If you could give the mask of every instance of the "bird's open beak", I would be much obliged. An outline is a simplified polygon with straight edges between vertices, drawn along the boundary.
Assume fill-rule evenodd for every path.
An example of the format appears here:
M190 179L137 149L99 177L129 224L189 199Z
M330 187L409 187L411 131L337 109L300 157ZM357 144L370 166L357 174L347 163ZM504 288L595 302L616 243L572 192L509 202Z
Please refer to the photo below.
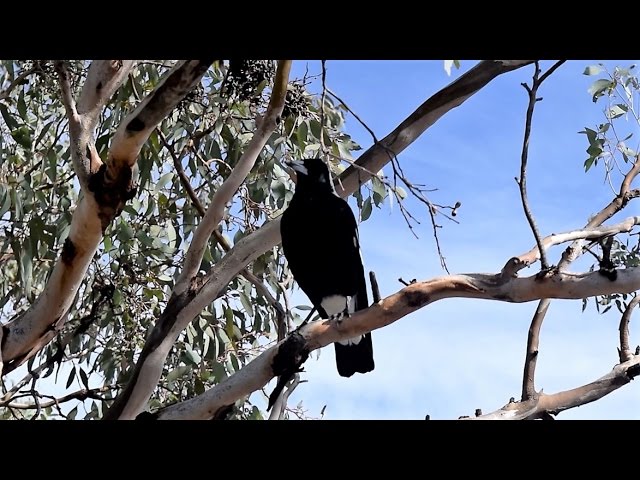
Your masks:
M308 175L308 171L303 162L293 160L295 161L285 161L285 164L297 172L306 175Z

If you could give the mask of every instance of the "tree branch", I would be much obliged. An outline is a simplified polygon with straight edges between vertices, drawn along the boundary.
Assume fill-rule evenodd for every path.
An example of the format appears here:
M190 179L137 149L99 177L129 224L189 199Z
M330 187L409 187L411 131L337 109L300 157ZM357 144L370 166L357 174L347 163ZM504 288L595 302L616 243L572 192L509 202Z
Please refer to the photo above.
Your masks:
M74 126L76 128L80 128L80 117L77 111L75 101L72 94L71 87L67 65L64 61L56 61L54 65L55 69L58 74L58 80L60 85L62 96L62 100L69 122L70 126Z
M539 332L550 303L549 299L542 299L539 303L529 329L523 377L522 400L532 399L536 397L534 380L539 346ZM632 191L629 190L631 183L640 171L640 157L636 157L636 161L624 178L620 190L619 195L588 222L582 231L592 229L596 235L592 238L598 238L598 234L607 235L606 229L601 231L596 228L624 208L631 199L640 196L640 191L636 190ZM571 232L564 240L575 240L563 253L557 269L562 271L574 260L579 256L584 240L571 238ZM516 272L537 259L536 252L540 247L539 245L523 256L516 258L512 270ZM542 242L543 250L553 244L553 234ZM557 241L561 241L561 237L557 237Z
M40 408L46 408L73 400L79 400L83 401L87 399L94 399L104 401L104 398L97 394L114 390L112 389L118 388L118 385L109 386L108 385L87 390L88 389L82 389L47 402L40 402L36 401L36 405L30 404L24 404L17 402L13 402L6 405L6 406L17 409L32 409L37 408L38 404ZM34 396L34 400L42 396L36 392Z
M527 420L545 418L550 414L555 415L563 411L590 403L598 400L627 384L640 373L640 355L632 355L631 359L615 366L611 372L588 384L569 390L547 395L541 392L529 400L521 402L511 402L494 412L474 418L478 420Z
M546 298L580 299L590 296L615 293L630 293L640 288L640 266L618 270L618 281L612 282L596 272L578 274L558 273L540 280L536 275L529 277L504 279L501 274L468 274L450 275L412 284L365 310L360 311L339 323L334 321L320 320L310 323L298 331L304 340L303 350L307 353L335 342L355 337L386 326L434 302L447 298L471 298L520 303ZM167 407L158 413L158 419L208 419L222 406L230 404L264 386L274 375L272 368L274 358L286 340L268 349L240 370L202 394L189 400Z
M289 396L290 396L300 383L302 383L299 373L296 373L292 379L287 383L288 387L284 389L276 400L271 411L268 420L281 420L286 409Z
M279 61L270 102L258 129L252 138L245 151L228 177L214 194L206 213L195 232L190 246L186 254L183 270L175 286L175 292L180 293L186 290L190 282L198 273L207 242L212 234L224 217L225 204L230 201L253 167L260 153L279 121L284 106L291 63L290 59Z
M533 115L536 102L541 100L537 98L537 92L540 85L546 76L539 78L540 70L538 62L536 62L533 77L532 86L530 87L525 83L521 84L527 91L529 100L526 115L525 128L521 158L521 167L520 178L516 180L520 189L521 200L524 212L533 234L539 250L542 270L547 271L549 267L544 250L541 243L539 231L529 205L528 201L526 185L526 170L528 158L529 142Z
M10 83L8 87L0 92L0 101L1 101L9 97L12 91L19 85L29 76L38 70L39 66L37 64L27 70L22 72Z
M575 230L558 234L552 234L540 240L544 251L548 250L550 247L577 240L595 240L620 233L627 233L631 231L634 226L640 224L640 216L629 217L620 223L605 227L593 226L587 226L583 229ZM540 258L540 251L539 247L533 247L530 251L517 257L519 261L516 272L533 263Z
M124 166L133 166L142 147L156 127L199 82L214 60L179 61L148 96L123 120L115 134L109 152L109 168L117 171Z
M640 302L640 296L636 294L636 295L630 302L622 315L619 327L620 341L620 347L619 352L620 362L623 363L632 359L633 357L629 344L629 322L634 309L637 307Z
M460 105L496 77L500 75L533 63L533 60L517 60L513 61L499 60L486 60L480 62L474 67L444 88L439 91L427 100L388 135L373 145L358 158L356 164L371 172L377 172L392 159L392 154L397 156L410 144L447 112ZM339 196L346 196L346 192L354 192L360 184L369 180L372 175L363 170L357 171L357 167L351 166L340 175L340 184L336 189Z

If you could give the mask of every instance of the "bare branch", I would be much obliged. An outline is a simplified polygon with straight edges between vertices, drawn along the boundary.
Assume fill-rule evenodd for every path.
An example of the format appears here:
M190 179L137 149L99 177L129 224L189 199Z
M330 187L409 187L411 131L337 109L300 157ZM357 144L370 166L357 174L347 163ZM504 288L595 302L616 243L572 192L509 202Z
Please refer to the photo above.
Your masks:
M286 409L288 400L289 397L301 382L299 373L296 373L292 379L287 383L287 387L281 393L278 398L275 402L269 416L269 420L281 420Z
M80 117L76 109L76 104L72 94L71 87L67 65L64 61L55 61L55 68L58 74L58 77L62 94L62 99L69 122L70 126L77 128L80 128Z
M640 216L630 217L619 223L607 227L587 226L583 229L575 230L558 234L552 234L542 239L541 242L543 250L547 250L551 247L570 241L579 240L597 240L602 238L620 233L627 233L631 231L633 227L640 224ZM539 247L534 247L529 251L518 256L518 265L516 272L533 263L540 258Z
M529 328L528 333L526 355L523 375L522 398L523 401L535 398L536 394L535 387L535 372L539 351L539 344L540 330L548 308L550 304L550 299L542 299L538 304Z
M29 76L39 69L37 62L33 67L20 73L9 85L6 89L0 91L0 101L1 101L9 97L12 91L19 85Z
M290 60L279 61L270 102L260 125L243 154L231 173L214 194L206 213L195 232L189 249L185 257L184 267L175 287L176 293L181 293L186 290L190 281L197 275L206 245L212 233L223 218L225 206L231 199L253 167L262 149L279 121L284 105L287 90L287 86L291 64Z
M97 60L92 62L88 70L86 79L78 100L77 107L78 114L82 115L83 121L83 125L88 133L92 133L96 125L102 110L109 100L127 78L134 66L136 62L131 60Z
M391 160L389 153L390 151L397 155L401 152L448 111L460 105L496 77L500 75L533 63L533 60L507 61L495 60L486 60L481 62L427 100L395 129L389 134L366 151L358 158L357 164L372 172L377 172ZM337 188L337 193L342 196L347 192L354 192L360 183L364 183L372 177L365 172L354 172L355 167L350 167L341 174L341 188Z
M499 410L474 418L480 420L521 420L543 418L548 418L549 414L556 415L560 412L596 401L627 384L640 373L640 355L633 355L631 359L615 366L612 371L591 383L569 390L548 395L541 392L529 400L521 402L510 402Z
M619 352L620 362L623 363L632 359L633 355L629 345L629 322L634 309L637 307L640 302L640 296L636 294L636 296L631 300L621 318L619 327L620 341L620 347Z
M516 303L527 302L543 298L581 299L590 296L614 293L630 293L640 288L640 267L630 267L618 271L618 280L612 282L596 272L577 274L558 273L540 280L537 276L505 279L499 274L465 274L445 276L409 285L398 292L340 322L321 320L309 323L298 331L304 340L304 348L307 353L335 342L357 336L388 325L419 309L444 298L473 298ZM189 400L167 407L159 412L158 419L209 419L221 406L229 404L263 387L274 375L272 368L274 358L284 341L261 354L243 368L204 393Z
M530 208L528 201L526 185L526 171L528 156L530 134L533 115L536 102L540 100L537 96L538 89L544 80L564 62L564 60L558 62L539 78L540 69L537 61L535 64L535 68L531 87L524 83L522 84L528 92L529 100L526 115L525 129L521 157L521 168L520 177L517 181L520 188L521 199L525 215L535 238L539 250L542 270L548 270L549 266L546 257L545 252L542 246L540 234Z
M600 225L624 208L630 200L640 197L640 189L629 190L632 182L640 172L640 156L637 156L633 165L623 180L618 196L615 198L586 224L585 228L595 227ZM561 260L558 265L559 270L565 268L581 254L583 244L582 240L576 240L563 252Z
M17 409L33 409L38 407L42 408L46 408L73 400L79 400L83 401L87 399L94 399L102 401L106 401L99 393L108 392L120 387L118 385L108 385L91 389L83 389L70 393L59 398L55 398L48 402L39 402L38 398L43 396L35 391L34 396L35 404L25 404L17 402L13 402L6 405L6 406Z

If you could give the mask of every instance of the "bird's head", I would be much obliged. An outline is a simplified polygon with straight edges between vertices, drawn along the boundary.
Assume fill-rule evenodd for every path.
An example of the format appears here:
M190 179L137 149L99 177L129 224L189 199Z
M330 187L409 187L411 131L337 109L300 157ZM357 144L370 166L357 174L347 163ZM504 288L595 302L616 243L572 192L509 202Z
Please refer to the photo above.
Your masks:
M290 161L284 162L297 173L297 184L296 189L333 190L333 186L327 164L322 160L318 158L309 158L309 159Z

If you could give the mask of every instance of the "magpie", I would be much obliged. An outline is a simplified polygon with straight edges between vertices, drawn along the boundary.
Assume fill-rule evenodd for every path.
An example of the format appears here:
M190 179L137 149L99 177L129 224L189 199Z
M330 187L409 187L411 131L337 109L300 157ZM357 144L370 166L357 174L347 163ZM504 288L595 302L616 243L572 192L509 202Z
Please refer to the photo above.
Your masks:
M281 219L281 234L283 251L293 276L322 318L340 320L344 317L368 307L367 289L360 249L357 225L354 215L347 202L336 194L327 164L317 157L300 161L285 162L297 173L297 182L294 194ZM356 373L367 373L374 369L373 351L371 333L334 344L338 375L349 377Z

